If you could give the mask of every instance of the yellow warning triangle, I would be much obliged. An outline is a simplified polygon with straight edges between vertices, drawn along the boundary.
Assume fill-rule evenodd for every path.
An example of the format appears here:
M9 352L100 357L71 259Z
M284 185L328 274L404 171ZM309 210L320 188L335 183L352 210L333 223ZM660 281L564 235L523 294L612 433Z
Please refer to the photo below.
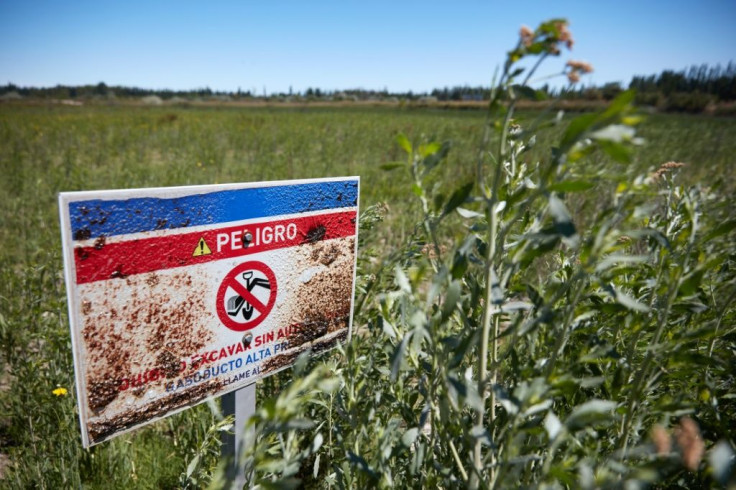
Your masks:
M192 256L197 257L197 256L208 255L212 253L211 250L205 241L203 237L201 237L198 243L193 252Z

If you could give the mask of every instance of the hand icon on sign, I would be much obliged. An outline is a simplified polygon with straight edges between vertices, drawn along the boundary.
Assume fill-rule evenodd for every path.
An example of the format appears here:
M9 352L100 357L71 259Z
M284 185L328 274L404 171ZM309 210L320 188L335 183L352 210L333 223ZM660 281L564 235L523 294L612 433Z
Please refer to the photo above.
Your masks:
M242 311L244 319L249 321L253 314L254 309L252 304L244 299L240 294L229 298L227 304L227 311L228 315L235 317ZM270 290L270 284L268 280L263 278L253 278L253 271L248 271L241 274L246 283L246 287L249 293L256 287L259 286Z

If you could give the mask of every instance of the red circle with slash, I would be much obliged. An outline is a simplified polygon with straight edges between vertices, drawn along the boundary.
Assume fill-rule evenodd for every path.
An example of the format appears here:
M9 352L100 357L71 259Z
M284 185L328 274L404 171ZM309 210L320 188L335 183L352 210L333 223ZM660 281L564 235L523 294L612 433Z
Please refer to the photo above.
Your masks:
M249 261L238 265L225 276L218 290L216 307L219 319L229 329L240 332L249 330L257 326L265 319L272 309L275 303L277 294L277 286L275 274L266 264L256 261ZM263 302L250 291L256 288L266 288L270 291L267 303ZM266 278L260 277L253 278L254 274L247 278L245 276L256 271L261 273ZM249 321L248 311L252 314L252 310L258 311L258 316ZM231 295L226 298L228 290L234 291L235 296ZM237 321L241 316L244 321Z

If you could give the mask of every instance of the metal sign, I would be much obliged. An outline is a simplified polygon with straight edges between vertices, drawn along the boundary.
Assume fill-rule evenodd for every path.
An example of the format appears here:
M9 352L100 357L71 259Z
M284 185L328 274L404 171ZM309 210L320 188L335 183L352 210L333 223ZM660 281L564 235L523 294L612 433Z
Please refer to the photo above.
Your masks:
M357 250L358 177L346 178L171 188L63 193L59 197L66 278L82 438L86 447L191 406L208 398L230 392L291 365L302 351L322 352L350 336Z

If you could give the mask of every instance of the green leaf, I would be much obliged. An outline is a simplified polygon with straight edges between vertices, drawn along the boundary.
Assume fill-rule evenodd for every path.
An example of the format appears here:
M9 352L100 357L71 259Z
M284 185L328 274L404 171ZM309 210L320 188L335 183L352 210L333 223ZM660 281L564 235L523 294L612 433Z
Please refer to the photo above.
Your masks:
M299 488L302 484L301 480L295 477L291 476L289 477L280 479L275 481L263 480L259 481L259 487L268 490L294 490Z
M550 440L554 440L562 428L562 424L558 417L550 410L545 417L543 423L546 431Z
M707 235L705 236L704 241L706 242L711 240L717 237L728 233L736 228L736 220L730 220L723 223L718 226L712 231Z
M578 161L583 158L593 153L597 148L596 146L592 144L589 140L585 140L576 142L568 152L567 157L568 162L572 163Z
M391 382L395 382L405 357L408 344L412 336L412 331L408 331L404 336L400 344L396 348L391 358L391 369L390 378Z
M703 277L705 270L703 269L698 269L683 277L678 288L678 292L684 296L689 296L697 292Z
M541 54L546 48L545 44L541 42L538 42L534 43L530 46L526 48L527 52L530 54L535 54L533 55Z
M485 428L481 426L474 426L471 430L470 434L474 439L479 440L481 444L491 447L492 443L490 432Z
M461 288L461 282L457 280L453 280L450 284L447 290L444 301L442 305L442 316L443 320L449 318L455 309L457 303L460 298Z
M719 482L721 486L726 487L731 476L736 468L736 456L733 449L726 440L721 440L708 452L708 461L715 479Z
M453 262L451 272L453 279L460 279L464 275L467 270L469 265L469 261L467 255L459 253L456 253L453 258Z
M319 450L323 443L324 439L321 433L318 432L315 436L312 442L311 451L313 453L317 452Z
M618 95L609 105L607 109L601 114L601 119L604 120L620 114L630 107L634 100L635 96L635 90L627 90Z
M367 474L373 479L376 480L378 479L378 474L370 466L364 458L356 454L351 451L347 451L347 454L349 462L354 465Z
M313 469L313 478L316 480L319 474L320 460L320 455L321 454L317 454L314 462Z
M425 145L420 145L419 150L419 154L421 158L425 158L436 153L441 150L442 146L439 142L432 142Z
M580 137L583 134L597 121L598 115L596 114L584 114L573 119L568 126L561 140L561 147L568 148L572 146Z
M446 157L449 152L451 145L452 144L449 141L443 142L438 150L428 155L421 160L422 165L424 166L423 175L425 175L441 162Z
M525 69L521 67L519 67L517 68L509 74L510 79L511 78L514 78L521 74L525 71Z
M462 245L455 251L451 272L453 279L460 279L468 268L469 264L469 256L477 240L477 236L470 234L465 239Z
M631 140L635 135L635 130L631 127L620 124L611 124L601 129L591 133L590 137L597 140L614 142L619 143Z
M619 290L611 284L604 286L604 288L614 299L618 303L627 308L631 310L645 313L649 311L649 307L641 303L635 299Z
M555 192L567 193L572 192L579 192L587 190L595 186L594 184L587 181L578 180L574 181L566 181L560 182L553 184L548 187L549 190Z
M396 330L393 326L389 321L382 317L380 317L383 332L390 338L396 338L397 334Z
M402 436L401 441L404 446L409 447L414 443L417 438L419 433L419 429L415 427L416 428L411 428L406 431Z
M408 278L404 272L398 264L397 264L395 268L395 273L396 283L400 290L404 292L411 293L411 286Z
M603 113L597 114L586 114L579 116L571 121L562 138L560 145L563 152L566 152L591 129L603 124L615 122L615 118L630 108L634 98L634 91L630 90L622 93L614 99ZM607 136L604 131L603 136Z
M563 241L570 246L575 246L578 242L580 240L570 214L563 202L554 195L550 195L549 200L549 211L555 222L555 229L563 237Z
M303 351L297 358L294 364L294 368L293 369L294 373L300 373L298 374L304 373L308 365L311 356L309 351Z
M545 411L551 407L553 403L551 399L547 399L530 407L525 410L522 415L524 417L529 417Z
M634 255L616 254L612 254L599 262L595 268L595 272L598 273L608 269L613 266L620 264L630 264L643 263L648 261L650 257L643 255Z
M570 430L577 430L597 422L612 421L614 417L612 411L618 406L615 402L607 400L594 399L580 405L575 408L565 422L565 426Z
M382 164L378 167L381 169L387 171L393 170L400 167L404 167L408 165L404 162L389 162Z
M500 281L498 277L493 269L491 269L490 279L491 283L491 298L492 304L497 305L503 304L505 295L503 288Z
M652 228L645 228L643 229L626 231L622 234L629 236L633 239L646 237L654 239L657 242L663 247L671 251L672 247L667 237L663 233L656 229Z
M549 471L550 475L554 477L561 482L568 488L572 488L576 487L577 480L576 475L573 471L564 467L559 464L551 466Z
M708 307L702 303L698 301L678 301L673 305L673 309L677 311L684 311L697 314L708 310Z
M396 136L396 141L407 154L407 155L411 155L413 150L412 151L412 146L408 139L407 138L403 133L401 133Z
M494 385L493 390L495 394L497 403L500 403L501 405L508 414L512 416L518 414L519 412L521 404L517 398L511 397L505 389L499 385Z
M570 214L565 205L560 199L553 195L549 196L549 211L555 222L560 223L565 223L570 222L571 224L572 219Z
M187 466L186 475L187 478L190 478L196 468L198 464L200 459L200 455L196 455Z
M632 150L628 147L618 142L613 141L599 140L598 144L604 152L610 156L611 158L620 163L631 163L632 155Z
M448 395L457 402L458 397L462 398L469 407L477 411L483 411L483 403L473 382L459 379L453 374L447 376L448 386Z
M530 303L522 301L510 301L503 304L501 308L501 312L507 313L532 309L533 305Z
M618 303L624 306L629 309L645 313L649 311L649 307L639 302L633 298L620 291L618 291L615 298Z
M292 430L305 430L313 428L316 425L314 421L304 418L292 418L285 423L282 427L285 431Z
M458 188L453 192L445 206L442 214L447 215L456 209L465 202L468 197L474 186L474 182L472 180Z
M458 214L464 218L468 219L472 218L483 217L483 214L479 213L475 211L469 210L461 207L457 207L456 210Z

